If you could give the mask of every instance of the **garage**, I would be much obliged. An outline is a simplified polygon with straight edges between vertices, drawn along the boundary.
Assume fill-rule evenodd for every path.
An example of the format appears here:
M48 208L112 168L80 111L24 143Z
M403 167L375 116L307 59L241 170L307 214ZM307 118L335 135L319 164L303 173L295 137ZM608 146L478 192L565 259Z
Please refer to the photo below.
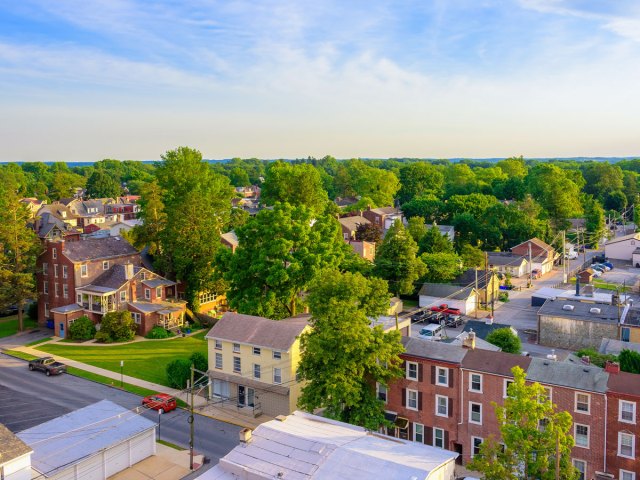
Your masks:
M155 454L156 424L140 415L137 411L130 411L108 400L104 400L18 433L18 437L33 450L31 464L36 476L40 475L53 480L104 480L146 458Z
M424 307L437 306L442 304L446 304L451 308L459 308L463 315L468 315L474 312L476 308L477 294L475 288L469 287L464 287L448 284L425 283L420 290L419 295L419 306Z

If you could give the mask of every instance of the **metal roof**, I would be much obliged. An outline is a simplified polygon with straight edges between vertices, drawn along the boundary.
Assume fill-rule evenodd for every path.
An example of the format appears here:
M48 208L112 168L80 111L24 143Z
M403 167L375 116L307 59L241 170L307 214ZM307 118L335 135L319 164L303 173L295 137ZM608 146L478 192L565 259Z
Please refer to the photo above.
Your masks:
M155 288L161 286L171 286L176 285L176 283L170 280L161 277L157 278L144 280L141 282L146 286L147 286L151 288Z
M538 316L552 316L584 321L603 323L610 323L617 324L619 316L624 319L627 308L604 303L596 303L584 302L567 299L548 299L538 311Z
M68 468L86 458L123 442L141 433L155 428L155 423L108 400L104 400L18 433L18 437L34 450L31 459L33 469L49 477L61 470Z
M527 380L534 381L543 384L559 386L586 391L601 393L605 393L607 389L607 382L609 374L600 368L593 365L585 365L575 364L568 362L561 362L539 358L532 358L529 366L527 370Z
M402 337L401 340L405 348L405 354L418 357L427 358L435 360L439 360L452 363L460 364L464 358L468 350L460 346L447 343L441 343L423 339L407 337Z
M59 307L53 308L49 311L56 313L68 313L83 310L83 307L75 303Z
M419 292L419 296L429 296L439 298L457 300L466 300L474 294L475 290L473 287L462 287L458 285L431 283L424 283Z

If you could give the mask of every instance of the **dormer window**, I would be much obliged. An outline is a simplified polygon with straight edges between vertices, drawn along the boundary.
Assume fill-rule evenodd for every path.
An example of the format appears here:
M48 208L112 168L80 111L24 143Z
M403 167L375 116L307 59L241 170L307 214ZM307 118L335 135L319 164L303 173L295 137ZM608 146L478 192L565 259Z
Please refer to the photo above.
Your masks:
M108 270L109 268L109 262L107 261L103 261L102 266L103 266L103 270Z

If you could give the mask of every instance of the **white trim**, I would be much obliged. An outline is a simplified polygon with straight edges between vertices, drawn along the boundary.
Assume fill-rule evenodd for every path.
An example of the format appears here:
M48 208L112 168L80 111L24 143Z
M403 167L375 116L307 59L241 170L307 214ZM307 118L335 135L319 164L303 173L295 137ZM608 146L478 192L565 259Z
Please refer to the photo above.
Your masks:
M416 362L412 362L408 361L406 362L405 371L405 378L411 380L418 380L419 376L419 364ZM410 375L411 370L409 366L415 366L415 377Z
M406 403L405 407L410 410L417 411L419 410L419 393L417 390L407 389L406 392ZM411 394L415 394L415 405L414 407L410 406L410 400Z
M425 438L425 434L424 425L419 423L414 422L413 435L413 441L417 442L424 443ZM421 429L421 435L422 439L420 440L417 439L417 432L419 426Z
M445 367L437 366L436 367L436 375L435 384L438 386L443 386L448 387L449 383L450 369ZM441 371L444 371L446 380L445 379L445 383L440 382L440 375Z
M620 468L619 475L620 480L636 480L636 476L635 472L621 469ZM623 477L623 475L627 475L627 478Z
M473 402L469 402L468 421L473 424L482 425L482 405L481 403ZM474 420L473 417L473 406L477 406L480 407L479 410L479 421Z
M618 419L619 421L624 423L635 424L636 422L636 402L633 402L625 400L620 399L619 402L619 414ZM632 419L630 420L626 420L622 418L623 408L622 410L623 404L628 404L632 406Z
M480 445L478 445L478 449L479 449L484 440L482 437L471 436L471 444L470 455L472 459L475 455L474 451L475 445L475 440L480 440Z
M587 393L581 392L575 392L574 399L574 412L589 415L590 413L591 395ZM578 409L578 397L581 396L586 396L587 398L587 409L586 411Z
M445 430L441 428L437 427L434 427L433 430L432 446L436 447L437 448L445 448ZM440 446L436 444L437 437L436 435L436 431L438 431L442 432L442 436L441 441L442 441L442 445Z
M483 375L479 373L471 372L469 372L469 386L468 390L471 392L479 393L483 393ZM480 380L480 388L477 390L472 388L473 386L473 376L478 376Z
M503 398L507 398L508 397L507 393L509 384L515 383L513 382L515 381L511 378L506 378L504 379L503 388Z
M588 425L576 423L574 425L574 431L575 447L590 449L590 426ZM586 445L582 445L578 443L578 435L577 431L578 427L584 427L587 429L586 440Z
M439 395L435 395L435 415L437 416L444 417L448 417L449 415L449 399L447 396ZM446 412L445 414L439 413L439 403L440 399L444 399L445 401L445 406Z
M587 463L585 460L577 459L572 459L572 465L577 468L576 463L578 463L582 465L583 467L583 471L581 472L583 476L582 478L587 479Z
M636 455L635 446L635 441L636 439L633 433L622 432L618 432L618 441L617 456L624 458L635 459L635 453ZM631 455L626 455L621 453L622 442L621 441L623 435L631 438L631 451L632 449Z

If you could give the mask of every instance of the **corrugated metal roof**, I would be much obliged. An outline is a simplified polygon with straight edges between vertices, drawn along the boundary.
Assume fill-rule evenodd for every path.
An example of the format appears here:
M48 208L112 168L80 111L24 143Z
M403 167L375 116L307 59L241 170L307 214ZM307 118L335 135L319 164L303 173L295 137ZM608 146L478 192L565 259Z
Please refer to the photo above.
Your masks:
M106 399L96 403L18 433L17 436L34 450L31 461L34 469L48 477L63 469L71 466L85 458L118 444L150 429L154 429L156 423Z

